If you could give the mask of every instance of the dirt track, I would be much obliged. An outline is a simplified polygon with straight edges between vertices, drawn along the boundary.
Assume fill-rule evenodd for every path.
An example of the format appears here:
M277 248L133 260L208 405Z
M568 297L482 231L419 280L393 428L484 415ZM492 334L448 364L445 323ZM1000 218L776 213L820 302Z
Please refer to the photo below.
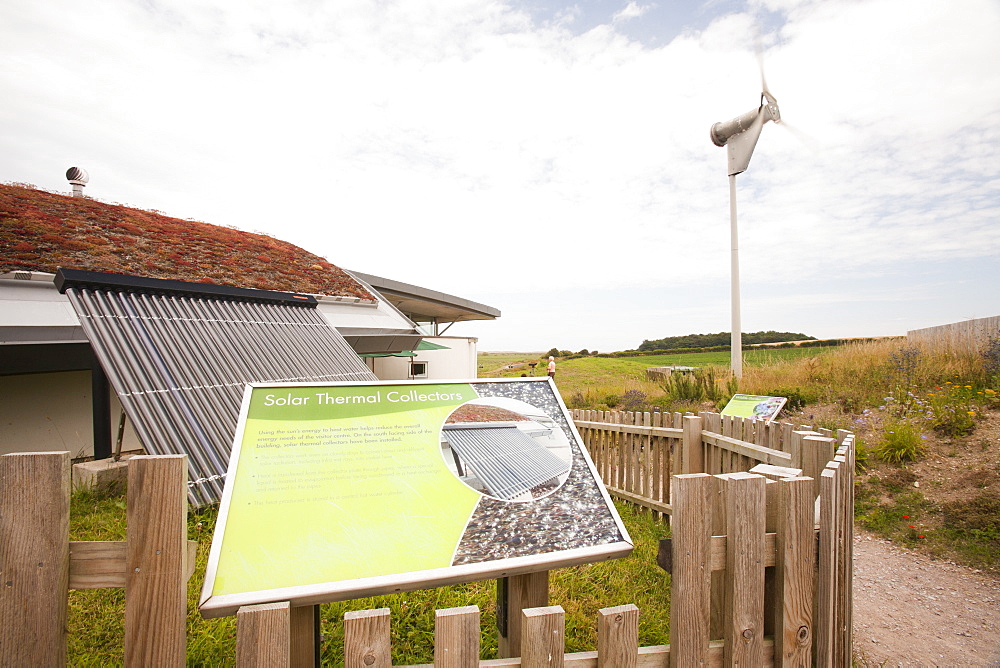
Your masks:
M943 561L932 560L925 556L897 547L886 541L858 531L855 538L854 581L854 648L857 661L864 666L1000 666L1000 582L978 571Z

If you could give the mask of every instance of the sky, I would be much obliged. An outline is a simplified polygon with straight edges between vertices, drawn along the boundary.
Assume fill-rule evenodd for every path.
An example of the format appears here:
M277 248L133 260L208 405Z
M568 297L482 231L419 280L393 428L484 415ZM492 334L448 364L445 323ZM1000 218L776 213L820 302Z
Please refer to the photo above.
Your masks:
M785 330L822 338L902 335L911 330L1000 313L1000 2L919 0L579 0L303 0L224 2L220 0L9 0L0 6L0 180L69 193L65 170L78 165L91 174L86 193L96 199L266 234L297 244L341 267L419 285L498 308L500 319L456 324L447 334L478 337L481 351L624 350L664 336L731 331L730 194L726 154L709 139L709 127L760 106L762 66L784 122L766 123L747 171L736 177L742 331Z

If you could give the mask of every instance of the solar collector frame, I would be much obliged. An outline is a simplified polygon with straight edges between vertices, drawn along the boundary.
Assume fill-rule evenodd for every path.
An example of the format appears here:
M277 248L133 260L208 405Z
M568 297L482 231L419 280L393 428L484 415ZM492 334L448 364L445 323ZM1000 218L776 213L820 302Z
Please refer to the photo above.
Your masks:
M315 308L314 298L297 301L280 298L301 296L236 289L199 296L196 284L180 284L182 289L154 289L161 285L152 279L142 279L141 285L115 284L104 275L63 270L56 283L68 297L97 356L147 452L151 454L189 454L189 499L197 506L219 501L245 385L254 382L307 382L372 380L376 379L344 339ZM163 281L172 288L179 282Z

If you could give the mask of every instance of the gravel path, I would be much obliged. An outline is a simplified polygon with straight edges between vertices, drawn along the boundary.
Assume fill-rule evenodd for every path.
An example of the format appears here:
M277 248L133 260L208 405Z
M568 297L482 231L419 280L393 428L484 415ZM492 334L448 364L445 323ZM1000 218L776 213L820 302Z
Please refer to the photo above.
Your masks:
M862 666L1000 666L1000 581L978 571L947 562L934 560L858 531L855 538L854 571L854 644L856 660Z

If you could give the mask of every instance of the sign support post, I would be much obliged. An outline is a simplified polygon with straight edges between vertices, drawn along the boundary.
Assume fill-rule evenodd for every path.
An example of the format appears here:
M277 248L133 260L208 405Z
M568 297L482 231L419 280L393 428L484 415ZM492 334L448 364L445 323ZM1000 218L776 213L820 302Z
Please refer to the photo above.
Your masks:
M498 658L508 658L521 656L522 618L522 609L549 606L549 571L540 571L531 573L498 579L497 613L498 633Z

